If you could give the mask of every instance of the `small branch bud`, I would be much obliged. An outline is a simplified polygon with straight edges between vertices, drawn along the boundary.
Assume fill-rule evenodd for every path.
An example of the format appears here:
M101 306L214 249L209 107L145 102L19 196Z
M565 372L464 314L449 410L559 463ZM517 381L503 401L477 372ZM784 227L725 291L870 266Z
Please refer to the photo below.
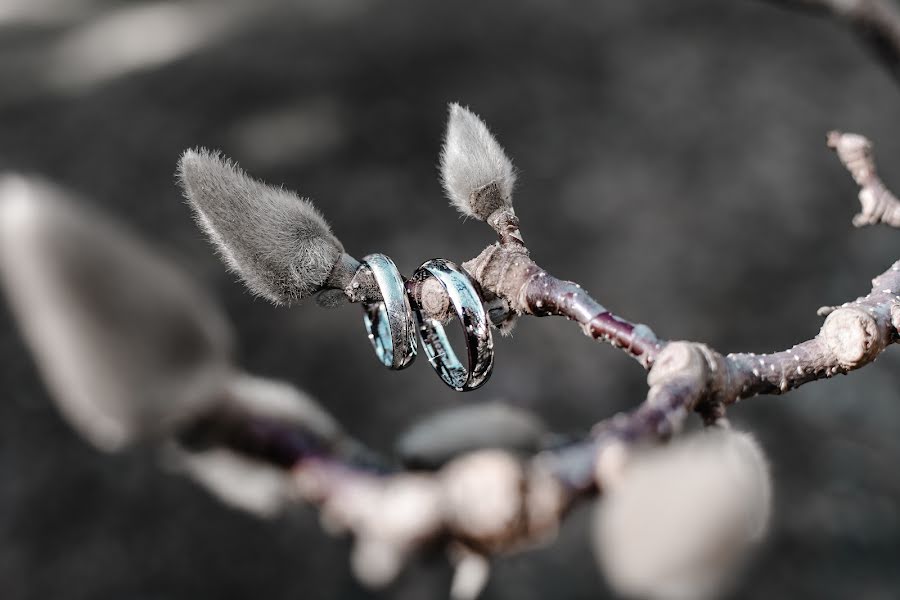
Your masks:
M495 450L484 450L462 456L449 464L440 472L444 490L446 517L449 529L455 534L479 547L492 548L505 546L517 533L522 526L522 495L525 480L522 466L516 458L506 452Z
M355 542L351 555L351 566L356 577L367 587L376 589L384 587L396 578L403 566L406 558L401 550L389 542L376 538L359 537Z
M450 299L445 289L441 283L434 278L430 277L422 282L418 290L418 294L419 304L424 314L429 315L447 315L448 318L453 314Z
M490 574L490 565L486 557L461 547L455 550L453 558L455 568L451 586L450 595L451 600L476 600L486 584Z
M397 452L404 464L413 469L437 469L459 455L482 449L493 448L526 454L534 453L538 450L545 431L538 417L527 411L497 402L463 406L438 413L422 420L401 436L397 444Z
M883 350L887 342L880 336L880 329L874 317L862 309L855 307L847 307L838 309L828 315L822 327L822 334L829 349L834 355L842 367L849 369L853 369L870 360Z
M173 445L165 448L163 456L165 465L171 469L186 475L205 488L223 503L261 518L274 518L291 498L291 483L284 470L246 457L227 449L215 448L197 452L190 452Z

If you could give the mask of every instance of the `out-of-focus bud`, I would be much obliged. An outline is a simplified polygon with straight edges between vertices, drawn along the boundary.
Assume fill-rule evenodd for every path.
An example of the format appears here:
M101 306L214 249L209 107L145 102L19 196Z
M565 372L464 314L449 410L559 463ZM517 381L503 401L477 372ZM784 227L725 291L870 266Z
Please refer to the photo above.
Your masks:
M0 178L0 278L15 317L56 402L67 419L91 442L107 451L168 432L214 403L224 374L230 370L232 331L220 310L178 270L132 236L73 199L68 193L42 180L10 175Z
M451 559L454 564L454 573L451 586L450 595L451 600L474 600L480 595L486 584L490 575L490 563L486 557L459 546L451 550Z
M440 473L443 490L445 517L448 526L454 534L481 547L493 549L505 548L522 526L525 484L525 475L520 461L509 453L497 450L483 450L462 456L448 464Z
M218 445L211 447L193 447L173 442L165 447L164 460L168 467L184 473L205 487L225 504L264 517L273 517L297 495L291 471L259 459L241 454L232 449ZM323 445L337 444L342 433L334 419L312 399L288 383L236 373L223 382L220 400L211 413L248 415L258 422L267 421L306 431Z
M198 223L216 247L225 263L240 276L251 291L275 303L288 305L311 295L321 289L341 256L343 248L324 219L310 201L284 189L267 185L248 176L233 162L205 149L186 151L180 160L178 174L186 197L194 211Z
M399 475L382 482L373 480L345 486L338 499L326 506L328 517L337 530L351 529L356 537L351 562L354 572L365 585L375 588L382 587L392 581L401 570L409 554L423 542L436 534L441 527L443 517L439 484L431 478L417 475Z
M668 600L696 600L715 597L729 584L751 548L764 537L771 510L771 483L768 466L760 446L749 434L723 429L710 429L674 442L670 445L636 452L629 461L621 478L598 503L593 536L595 554L611 585L624 596Z
M354 574L365 586L376 589L386 586L394 580L401 570L406 560L406 554L403 549L387 540L377 538L361 537L355 540L351 556L351 566Z
M485 220L499 208L512 208L512 194L516 178L514 167L502 148L481 119L469 110L453 102L449 108L449 118L444 142L440 158L440 168L443 186L452 205L464 215Z
M365 526L367 535L391 540L402 546L410 546L433 535L441 525L443 517L439 484L431 477L416 475L399 475L392 478L384 485L379 502L381 508L377 517Z
M397 453L405 465L414 469L436 469L463 453L490 448L501 449L516 453L531 454L538 450L545 434L544 426L536 415L526 410L498 402L490 402L456 407L425 418L417 423L400 437L396 447Z
M224 504L262 518L271 518L277 515L291 498L292 491L286 471L245 457L225 448L215 448L198 452L189 452L173 444L167 447L163 456L167 467L186 475L198 483Z
M311 397L289 383L241 373L237 373L229 379L223 390L222 398L224 408L236 410L258 418L266 418L300 426L326 441L336 441L342 434L341 428L332 416Z

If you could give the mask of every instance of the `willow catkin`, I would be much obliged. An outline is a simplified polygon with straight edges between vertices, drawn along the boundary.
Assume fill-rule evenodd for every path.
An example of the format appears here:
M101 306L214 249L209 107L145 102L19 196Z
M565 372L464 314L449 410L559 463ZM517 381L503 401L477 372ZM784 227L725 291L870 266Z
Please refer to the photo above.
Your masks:
M485 221L496 210L503 207L512 207L512 194L516 176L512 162L482 120L468 109L454 103L449 106L449 119L440 158L440 173L445 192L450 201L462 214Z
M241 277L250 290L276 304L290 305L320 290L343 252L343 248L323 217L309 201L288 190L267 185L250 177L232 161L206 149L186 150L179 163L178 174L185 196L194 212L198 223L216 247L225 263Z

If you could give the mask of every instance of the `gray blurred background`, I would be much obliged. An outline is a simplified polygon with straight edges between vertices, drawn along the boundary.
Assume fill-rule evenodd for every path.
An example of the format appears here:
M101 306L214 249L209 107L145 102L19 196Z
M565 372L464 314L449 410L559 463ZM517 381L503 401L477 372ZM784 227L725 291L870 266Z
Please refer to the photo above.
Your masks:
M221 149L255 175L313 197L350 253L389 253L406 274L431 256L466 261L493 239L486 225L461 220L442 197L435 170L448 101L466 103L487 121L522 173L515 203L532 256L555 275L579 281L603 303L632 320L647 322L664 338L705 341L721 351L772 351L812 336L818 329L817 306L844 302L868 291L870 279L900 256L900 234L884 229L852 230L856 189L824 144L826 130L838 128L872 136L888 183L900 184L900 88L841 24L750 0L504 2L397 0L118 2L106 0L0 0L0 167L49 175L130 226L219 296L239 332L242 364L253 372L290 381L315 395L356 436L385 453L403 428L439 408L497 398L532 409L559 432L575 432L641 401L645 391L643 370L611 348L592 342L566 321L529 319L496 345L496 374L484 389L461 397L443 386L423 362L399 374L382 369L370 352L355 305L327 311L313 303L282 310L255 299L225 270L193 224L173 179L178 153L197 144ZM327 537L308 508L266 523L223 506L197 486L160 469L149 454L103 455L78 438L56 413L7 311L0 302L0 597L6 599L367 598L349 574L347 543ZM776 512L771 536L733 598L893 598L900 594L900 353L894 350L860 373L804 387L790 396L749 399L731 410L733 421L756 432L770 456L776 483ZM577 510L553 546L499 560L484 598L599 598L609 594L592 561L585 531L591 511ZM438 557L424 557L381 596L395 598L446 597L451 572Z

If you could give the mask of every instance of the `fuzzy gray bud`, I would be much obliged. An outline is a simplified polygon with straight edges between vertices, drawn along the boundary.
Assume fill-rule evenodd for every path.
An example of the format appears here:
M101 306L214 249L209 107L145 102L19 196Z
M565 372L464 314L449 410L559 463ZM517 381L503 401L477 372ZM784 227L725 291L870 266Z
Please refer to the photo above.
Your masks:
M484 221L498 209L512 206L512 193L516 178L514 167L502 148L481 119L469 110L453 102L449 108L449 119L440 158L440 169L443 186L450 201L462 214Z
M417 423L400 437L396 450L403 463L409 467L419 469L437 469L454 458L464 453L491 448L521 453L532 453L538 450L546 430L539 418L530 411L496 402L457 407L428 417Z
M341 243L332 233L327 223L310 201L282 188L272 187L250 177L233 162L205 149L187 150L180 159L178 174L185 195L195 213L197 222L217 248L225 263L242 278L251 291L277 304L289 304L307 297L322 288L343 250Z

